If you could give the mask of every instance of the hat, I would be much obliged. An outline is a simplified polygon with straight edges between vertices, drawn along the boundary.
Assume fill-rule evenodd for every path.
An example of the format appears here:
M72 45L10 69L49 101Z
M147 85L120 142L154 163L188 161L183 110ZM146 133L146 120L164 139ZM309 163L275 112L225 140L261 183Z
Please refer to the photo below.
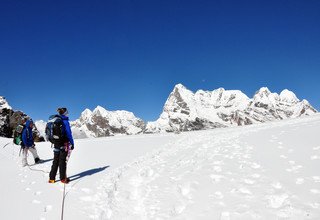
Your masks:
M63 107L59 108L58 107L57 112L61 115L67 115L68 113L68 112L67 108Z

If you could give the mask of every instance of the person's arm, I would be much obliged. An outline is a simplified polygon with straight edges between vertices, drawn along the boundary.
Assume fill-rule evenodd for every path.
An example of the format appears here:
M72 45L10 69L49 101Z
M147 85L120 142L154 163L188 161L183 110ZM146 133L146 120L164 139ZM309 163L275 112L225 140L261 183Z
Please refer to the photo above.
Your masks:
M64 126L65 124L66 135L68 139L72 146L74 146L74 141L72 135L71 129L70 126L69 121L65 120L63 120Z
M20 145L25 146L27 145L27 130L25 127L22 132L22 136L21 134L22 138L22 144Z

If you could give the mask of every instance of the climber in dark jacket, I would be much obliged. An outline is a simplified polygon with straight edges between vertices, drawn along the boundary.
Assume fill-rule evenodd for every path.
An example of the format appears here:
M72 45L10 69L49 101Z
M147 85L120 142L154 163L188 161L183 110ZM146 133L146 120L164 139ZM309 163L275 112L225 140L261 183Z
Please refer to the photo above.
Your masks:
M71 152L74 148L74 141L72 135L72 133L70 127L68 115L68 112L66 108L58 108L57 111L60 114L51 116L50 118L54 118L57 117L61 119L62 121L61 131L62 137L59 137L59 141L57 141L54 145L54 157L53 162L49 176L49 183L54 183L55 181L56 174L59 167L59 173L61 182L64 183L69 183L70 179L68 178L66 172L67 164L68 156L69 158Z
M22 166L27 166L28 164L27 160L28 152L29 151L31 152L34 158L36 164L37 163L41 162L41 161L37 153L34 142L33 137L32 131L33 127L33 122L31 119L26 121L22 132L22 141L21 145L22 149Z

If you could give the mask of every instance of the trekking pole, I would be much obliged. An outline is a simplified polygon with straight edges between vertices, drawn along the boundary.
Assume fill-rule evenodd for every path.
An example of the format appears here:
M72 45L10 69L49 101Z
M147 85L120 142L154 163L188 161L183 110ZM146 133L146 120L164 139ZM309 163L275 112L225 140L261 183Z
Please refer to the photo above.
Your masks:
M4 148L12 142L7 142L9 143L7 143L2 147Z
M66 184L64 183L63 197L62 204L62 205L61 220L65 219L64 218L64 209L65 195L65 190Z
M66 184L65 182L64 185L63 196L62 205L61 220L63 220L64 216L64 206L66 194L65 192ZM67 152L66 163L66 173L65 171L66 175L66 179L67 177L67 164L69 160L71 153L71 149L69 148L69 144L67 147L67 150L68 154Z

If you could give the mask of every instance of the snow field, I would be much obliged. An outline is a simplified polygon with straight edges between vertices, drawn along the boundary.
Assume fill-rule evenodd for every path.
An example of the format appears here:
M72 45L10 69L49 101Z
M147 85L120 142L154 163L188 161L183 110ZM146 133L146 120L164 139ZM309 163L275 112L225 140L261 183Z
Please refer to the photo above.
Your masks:
M320 127L320 116L309 118L237 128L232 128L207 131L185 133L178 135L176 139L162 148L120 168L108 174L100 183L101 190L96 196L96 203L91 205L95 213L91 218L96 219L316 219L320 218L320 178L318 170L320 163L320 141L316 135Z
M222 220L245 219L320 219L320 139L318 135L320 127L320 114L311 117L242 127L230 128L175 134L160 134L129 136L76 140L75 148L68 165L68 173L72 181L66 186L65 219L213 219ZM30 167L21 167L21 160L18 147L10 145L0 149L0 173L3 178L0 189L1 199L0 219L52 220L60 218L63 189L63 183L47 184L53 154L49 143L38 143L37 147L39 155L46 162L34 166L32 155L28 157ZM12 140L0 138L1 147Z

